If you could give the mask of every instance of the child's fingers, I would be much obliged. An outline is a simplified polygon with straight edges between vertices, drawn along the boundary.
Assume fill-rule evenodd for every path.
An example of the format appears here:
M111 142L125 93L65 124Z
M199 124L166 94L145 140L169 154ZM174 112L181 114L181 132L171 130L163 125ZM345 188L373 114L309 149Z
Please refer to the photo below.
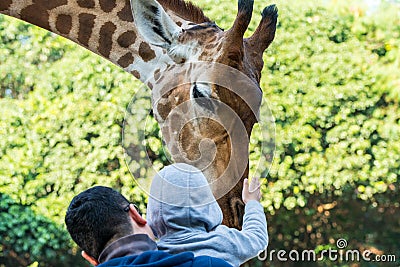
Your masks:
M260 179L259 178L255 178L253 177L250 183L250 192L253 192L260 189L261 185L260 183Z
M243 190L244 192L248 192L249 190L249 183L247 178L245 178L243 184Z

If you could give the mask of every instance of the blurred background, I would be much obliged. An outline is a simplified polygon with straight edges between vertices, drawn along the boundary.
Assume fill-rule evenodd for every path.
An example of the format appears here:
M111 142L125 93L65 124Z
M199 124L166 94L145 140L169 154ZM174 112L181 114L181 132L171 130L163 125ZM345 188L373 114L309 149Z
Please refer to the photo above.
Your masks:
M275 40L265 54L265 64L261 84L264 94L264 111L269 104L276 121L276 152L272 167L265 166L262 202L268 219L270 240L268 250L313 250L317 253L323 250L336 249L336 240L346 239L348 249L369 250L375 255L396 255L397 262L385 263L360 261L279 262L276 258L250 262L247 266L399 266L400 248L400 40L400 1L369 0L361 1L291 1L275 0L280 12ZM62 38L30 25L0 14L0 266L89 266L80 258L80 251L71 241L63 223L67 206L73 196L93 185L106 185L115 188L145 209L147 197L136 185L126 165L121 144L121 132L126 108L132 97L141 87L141 83L130 75L99 57ZM222 28L229 29L236 15L236 0L199 0L195 2ZM147 153L156 167L169 164L163 150L158 127L154 120L148 126L138 125L148 137ZM251 167L261 156L259 134L252 135L250 151ZM256 0L253 19L246 36L251 34L259 22L261 9L272 2ZM146 177L147 167L138 157L136 177Z

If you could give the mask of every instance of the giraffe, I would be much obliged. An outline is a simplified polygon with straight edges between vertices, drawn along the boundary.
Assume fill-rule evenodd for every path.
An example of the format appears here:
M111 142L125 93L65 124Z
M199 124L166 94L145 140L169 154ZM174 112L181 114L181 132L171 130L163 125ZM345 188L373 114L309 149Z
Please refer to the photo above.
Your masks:
M225 31L212 22L199 8L183 0L71 0L1 0L0 5L0 13L18 18L62 36L105 58L133 75L147 85L152 91L154 114L162 129L166 142L176 162L190 162L201 167L208 180L214 182L212 187L214 194L218 194L218 189L230 180L236 181L231 189L217 200L224 214L223 223L230 227L241 228L244 205L241 199L242 180L248 175L248 152L249 138L253 127L256 122L262 96L260 85L261 71L263 67L263 53L274 40L277 20L277 10L274 4L262 10L262 19L252 36L248 38L243 37L252 17L253 7L253 0L238 0L238 13L231 29ZM249 96L247 100L240 97L241 93L218 84L213 84L213 78L218 77L221 65L229 68L225 74L235 70L244 75L248 85L243 85L245 94ZM231 121L225 126L210 117L216 109L229 111L221 114L236 113L234 120L225 114L219 117ZM212 150L213 158L207 159L209 164L204 167L202 161L196 161L205 147ZM188 74L188 69L200 76L204 75L205 81L186 81L182 77ZM163 91L165 73L172 74L173 86L169 86L171 90ZM173 114L186 122L179 130L179 134L175 134ZM184 104L194 100L194 112L187 112ZM206 69L197 67L196 62L208 62ZM199 118L192 120L187 116L203 114ZM236 135L240 137L236 144L231 137ZM240 131L236 131L238 123L245 128ZM231 164L233 172L224 173ZM235 147L237 153L231 154ZM173 111L183 109L180 113ZM216 106L215 101L222 104Z

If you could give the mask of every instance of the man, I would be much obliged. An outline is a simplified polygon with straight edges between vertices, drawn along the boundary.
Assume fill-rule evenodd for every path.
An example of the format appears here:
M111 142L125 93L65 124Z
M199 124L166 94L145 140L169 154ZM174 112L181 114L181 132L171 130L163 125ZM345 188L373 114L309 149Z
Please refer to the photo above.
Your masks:
M158 239L157 245L159 250L174 254L185 251L192 251L196 257L204 255L220 258L233 266L239 266L256 256L268 246L268 239L267 224L263 206L260 203L261 195L259 178L253 178L250 183L245 178L243 186L242 197L245 207L245 212L241 231L221 224L223 217L222 211L213 195L207 179L199 169L184 163L175 163L163 168L153 179L147 208L147 221L153 232Z
M96 186L85 191L74 197L69 206L66 214L65 221L68 230L72 238L78 245L83 250L82 255L87 261L95 266L103 267L110 266L166 266L188 267L205 266L226 267L231 266L223 260L206 256L194 257L193 252L185 252L173 255L157 250L154 236L152 231L140 214L134 205L129 202L126 198L116 191L110 188L101 186Z

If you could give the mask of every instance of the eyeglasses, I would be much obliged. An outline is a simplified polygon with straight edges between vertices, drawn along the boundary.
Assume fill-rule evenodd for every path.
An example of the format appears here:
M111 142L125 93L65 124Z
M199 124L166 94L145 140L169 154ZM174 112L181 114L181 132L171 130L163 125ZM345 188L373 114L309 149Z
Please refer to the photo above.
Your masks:
M130 208L130 205L132 204L137 211L141 216L141 213L138 207L136 207L138 206L132 203L129 203L126 207L123 208L123 209L125 212L129 212Z

